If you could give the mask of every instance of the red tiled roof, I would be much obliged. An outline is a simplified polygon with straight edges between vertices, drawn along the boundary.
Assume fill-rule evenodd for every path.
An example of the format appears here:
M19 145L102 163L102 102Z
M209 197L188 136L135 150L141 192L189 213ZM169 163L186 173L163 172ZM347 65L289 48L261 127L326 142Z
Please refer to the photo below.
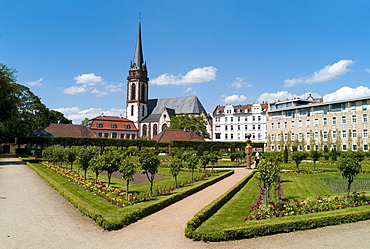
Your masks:
M204 139L199 136L192 131L187 131L175 129L165 129L164 131L154 137L155 140L157 140L157 142L170 142L173 140L185 140L200 141L204 141Z
M85 126L81 125L63 124L50 124L49 126L45 128L45 131L57 137L98 137L92 131Z
M114 116L99 116L89 121L88 126L91 130L100 130L129 131L133 131L137 132L138 130L133 122L134 121L129 120L125 118ZM117 126L117 128L112 128L112 124ZM97 125L100 124L99 126Z

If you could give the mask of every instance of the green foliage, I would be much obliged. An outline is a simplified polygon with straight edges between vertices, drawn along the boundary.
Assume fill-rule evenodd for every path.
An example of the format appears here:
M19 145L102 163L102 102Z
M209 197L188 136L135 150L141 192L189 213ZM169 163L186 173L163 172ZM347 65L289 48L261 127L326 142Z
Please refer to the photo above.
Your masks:
M76 160L76 161L79 166L84 172L84 176L86 179L86 174L89 167L89 162L94 156L99 155L99 151L100 152L98 147L96 147L90 146L92 147L82 148L80 149L77 155Z
M302 161L308 157L308 153L303 151L293 151L291 155L292 159L295 163L296 165L296 169L298 173L299 171L299 165Z
M173 177L174 177L175 181L175 186L177 189L178 185L177 180L177 176L179 173L183 165L182 166L182 162L181 159L175 157L175 158L172 159L170 163L170 172Z
M283 157L284 163L288 163L289 156L288 149L287 147L284 147Z
M72 170L72 166L75 161L76 161L78 152L78 148L74 146L71 147L65 151L66 155L66 162L70 163L71 170Z
M346 152L342 152L341 157L348 157L353 158L358 161L362 162L365 158L365 153L361 151L348 151Z
M206 168L209 163L210 163L210 159L209 155L205 154L205 155L200 156L200 162L203 167L204 173L205 176L206 174Z
M309 157L313 160L313 167L315 171L316 169L316 163L320 158L323 154L321 151L315 150L312 149L309 153ZM325 148L327 148L326 146Z
M192 155L188 157L186 161L187 163L188 168L192 171L192 180L194 180L194 171L199 161L199 157L193 154Z
M161 162L160 161L155 153L151 151L145 150L139 152L139 161L141 169L141 173L146 174L147 178L150 183L150 197L152 197L153 189L153 183L155 175L158 171L158 168Z
M125 179L126 183L126 198L128 198L129 188L129 182L133 180L134 180L134 176L136 172L137 167L138 163L137 158L138 157L128 156L127 157L123 159L120 166L119 165L119 170L124 181Z
M203 117L194 115L182 114L184 115L179 115L172 117L171 117L169 129L183 129L190 130L197 134L198 135L203 138L209 138L209 135L207 131L207 123L205 119Z
M277 181L277 178L281 170L281 168L280 163L275 160L276 159L272 157L264 160L261 163L256 174L256 178L260 181L260 188L264 190L264 201L266 206L268 201L269 195L270 187L273 183Z
M104 170L105 162L103 157L99 155L95 155L88 163L89 163L88 169L94 172L95 174L95 179L97 182L99 174Z
M357 158L348 156L347 157L343 157L339 160L338 164L338 168L341 173L342 176L348 180L347 195L348 196L350 191L351 185L354 179L354 177L362 171L362 167L361 163Z
M270 152L261 154L261 158L266 160L275 162L275 163L279 164L283 162L283 154L281 152L275 151L274 152Z

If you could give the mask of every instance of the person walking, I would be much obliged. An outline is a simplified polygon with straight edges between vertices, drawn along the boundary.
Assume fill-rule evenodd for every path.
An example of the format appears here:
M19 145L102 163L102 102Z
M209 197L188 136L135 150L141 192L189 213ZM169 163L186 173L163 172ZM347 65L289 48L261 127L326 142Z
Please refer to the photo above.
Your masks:
M259 153L260 152L256 151L255 156L255 169L257 169L260 159L259 157Z

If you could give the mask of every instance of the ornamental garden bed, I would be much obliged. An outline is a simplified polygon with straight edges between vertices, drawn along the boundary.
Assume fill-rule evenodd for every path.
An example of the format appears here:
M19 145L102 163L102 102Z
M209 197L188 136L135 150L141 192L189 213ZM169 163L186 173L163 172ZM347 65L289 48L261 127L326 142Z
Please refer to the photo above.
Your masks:
M282 173L281 176L282 187L284 191L283 198L297 207L297 212L284 217L279 217L279 215L270 215L278 218L270 218L267 210L263 213L264 218L255 216L248 219L254 204L259 201L257 197L260 191L256 177L247 177L227 193L219 198L196 214L193 219L189 221L185 230L185 235L193 240L216 241L242 239L285 232L308 229L357 221L362 220L370 219L370 205L361 206L353 205L358 207L351 207L344 208L343 199L344 193L335 193L336 190L331 188L327 183L329 179L336 179L342 176L336 172L320 172L316 174L304 174ZM302 208L310 202L322 203L326 199L334 198L322 209L321 212L315 211L312 213L307 212ZM370 179L370 174L361 174L356 178L355 182L359 179L364 179L364 184L360 185L357 191L370 191L367 184ZM357 194L352 198L358 198L364 200L368 205L369 192ZM340 209L336 210L331 205L339 206ZM326 209L327 205L331 208Z

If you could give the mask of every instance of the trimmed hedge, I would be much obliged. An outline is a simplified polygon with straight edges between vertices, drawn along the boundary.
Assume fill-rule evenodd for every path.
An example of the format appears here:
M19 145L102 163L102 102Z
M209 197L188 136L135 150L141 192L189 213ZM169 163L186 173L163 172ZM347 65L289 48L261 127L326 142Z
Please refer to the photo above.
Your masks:
M185 236L192 239L196 240L200 240L199 236L195 230L205 221L213 215L225 204L238 192L243 188L254 175L256 171L253 171L252 173L247 176L238 183L235 186L225 193L208 205L198 212L187 224L185 230Z
M36 173L55 189L73 205L85 215L92 218L98 225L107 230L115 230L120 229L142 218L158 211L174 203L199 191L231 175L235 172L233 171L228 171L224 174L208 180L201 184L189 188L183 191L169 195L167 198L163 198L155 201L149 201L137 204L128 208L141 205L140 208L133 209L124 214L120 218L114 219L108 219L101 213L89 205L89 203L83 200L69 191L47 174L31 163L27 163ZM50 171L50 174L55 174L55 177L59 177L65 181L65 184L75 185L54 172ZM106 202L97 197L95 196L97 201ZM77 185L76 188L80 188Z
M212 232L201 232L197 230L202 224L204 222L213 215L240 190L241 190L252 177L252 175L248 175L248 176L223 195L197 213L187 224L185 231L185 236L194 240L213 241L211 242L244 239L280 233L291 232L298 230L303 230L354 222L370 219L370 206L364 206L324 212L315 213L262 220L245 222L245 226L241 227L225 229Z

